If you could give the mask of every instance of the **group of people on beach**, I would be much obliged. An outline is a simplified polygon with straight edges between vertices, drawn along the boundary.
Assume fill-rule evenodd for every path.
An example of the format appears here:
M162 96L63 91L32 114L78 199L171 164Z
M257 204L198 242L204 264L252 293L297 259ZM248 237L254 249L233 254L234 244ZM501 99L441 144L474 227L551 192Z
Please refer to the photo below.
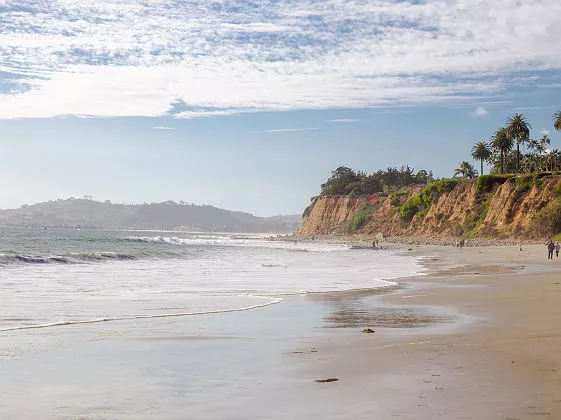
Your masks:
M559 251L561 250L561 246L558 241L554 244L555 243L551 240L550 240L547 245L548 251L548 259L553 259L553 253L555 250L556 256L558 259L559 257Z
M455 245L457 249L463 249L463 248L465 244L465 240L464 239L460 239L462 240L456 241Z

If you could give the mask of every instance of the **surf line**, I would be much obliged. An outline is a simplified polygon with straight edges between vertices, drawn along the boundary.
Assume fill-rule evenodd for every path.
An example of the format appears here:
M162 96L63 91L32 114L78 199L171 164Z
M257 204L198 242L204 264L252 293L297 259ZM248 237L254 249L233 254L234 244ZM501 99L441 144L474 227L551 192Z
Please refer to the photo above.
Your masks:
M103 318L79 321L64 321L51 323L13 327L2 329L0 329L0 332L7 332L24 330L50 328L54 327L100 323L129 320L148 319L165 318L182 317L202 315L249 311L255 309L262 308L277 304L283 301L283 299L277 298L273 298L272 301L266 303L254 305L247 307L231 309L208 311L193 312L166 314L144 315L136 315L120 317ZM255 296L254 297L266 298L267 297Z

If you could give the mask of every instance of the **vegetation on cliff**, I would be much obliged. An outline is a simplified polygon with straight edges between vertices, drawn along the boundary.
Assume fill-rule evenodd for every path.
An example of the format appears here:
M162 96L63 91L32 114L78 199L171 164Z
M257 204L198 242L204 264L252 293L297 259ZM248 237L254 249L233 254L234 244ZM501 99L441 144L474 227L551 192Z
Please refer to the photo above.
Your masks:
M403 166L399 169L395 167L389 167L385 170L379 170L370 174L360 171L356 171L347 167L342 166L331 172L331 176L325 183L321 185L321 195L362 195L387 194L398 190L403 187L418 184L426 184L434 180L432 171L421 170L416 172L408 166Z
M410 221L417 214L420 218L424 217L435 201L444 193L450 192L457 184L459 180L453 179L445 179L436 181L426 186L420 193L404 203L403 205L397 208L401 218Z
M561 172L539 172L519 176L499 174L490 174L473 179L457 178L436 180L425 185L406 186L392 193L388 197L365 195L352 195L320 196L316 198L305 214L299 235L354 234L376 236L381 233L385 236L406 236L410 238L449 238L531 239L546 238L561 231Z

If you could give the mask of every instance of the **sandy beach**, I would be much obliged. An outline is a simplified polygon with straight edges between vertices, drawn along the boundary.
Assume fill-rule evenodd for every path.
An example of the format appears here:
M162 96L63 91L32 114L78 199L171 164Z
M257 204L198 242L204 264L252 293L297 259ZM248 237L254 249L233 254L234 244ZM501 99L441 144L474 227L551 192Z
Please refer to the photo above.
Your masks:
M399 286L384 289L285 296L283 303L260 309L219 315L126 321L2 333L0 349L0 391L5 397L0 408L0 419L184 419L371 419L526 419L561 418L560 334L561 312L561 260L546 260L545 246L531 245L522 247L486 247L457 249L452 247L402 247L403 252L422 258L425 275L399 280ZM363 334L363 328L373 328L374 334ZM330 378L337 381L317 383Z
M405 287L377 297L379 305L386 304L447 310L454 320L426 328L409 330L405 334L390 328L376 328L376 334L359 334L358 328L345 339L320 345L324 359L311 362L309 368L316 376L331 376L341 379L335 384L322 385L338 387L337 398L346 398L359 392L364 401L373 398L380 402L376 407L378 418L435 419L516 419L561 418L560 332L561 314L561 260L546 260L545 246L523 246L522 252L516 247L475 248L431 247L414 248L411 252L425 256L425 265L434 271L430 276L404 281ZM369 418L364 411L359 418Z

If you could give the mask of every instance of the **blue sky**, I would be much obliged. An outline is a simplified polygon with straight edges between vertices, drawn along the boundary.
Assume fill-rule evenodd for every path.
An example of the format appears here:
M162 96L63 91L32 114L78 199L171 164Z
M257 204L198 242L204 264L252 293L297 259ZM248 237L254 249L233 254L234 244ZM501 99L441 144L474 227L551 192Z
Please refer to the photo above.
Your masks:
M172 200L207 204L264 215L300 213L335 167L345 165L367 171L402 164L433 170L436 176L449 176L461 160L470 160L470 149L476 141L485 140L515 112L524 112L532 122L534 138L549 130L553 148L561 148L561 135L552 129L552 114L561 108L561 56L559 52L561 3L556 0L505 0L377 1L359 0L209 1L57 0L0 0L0 179L2 208L17 207L21 204L87 194L96 199L132 203Z

